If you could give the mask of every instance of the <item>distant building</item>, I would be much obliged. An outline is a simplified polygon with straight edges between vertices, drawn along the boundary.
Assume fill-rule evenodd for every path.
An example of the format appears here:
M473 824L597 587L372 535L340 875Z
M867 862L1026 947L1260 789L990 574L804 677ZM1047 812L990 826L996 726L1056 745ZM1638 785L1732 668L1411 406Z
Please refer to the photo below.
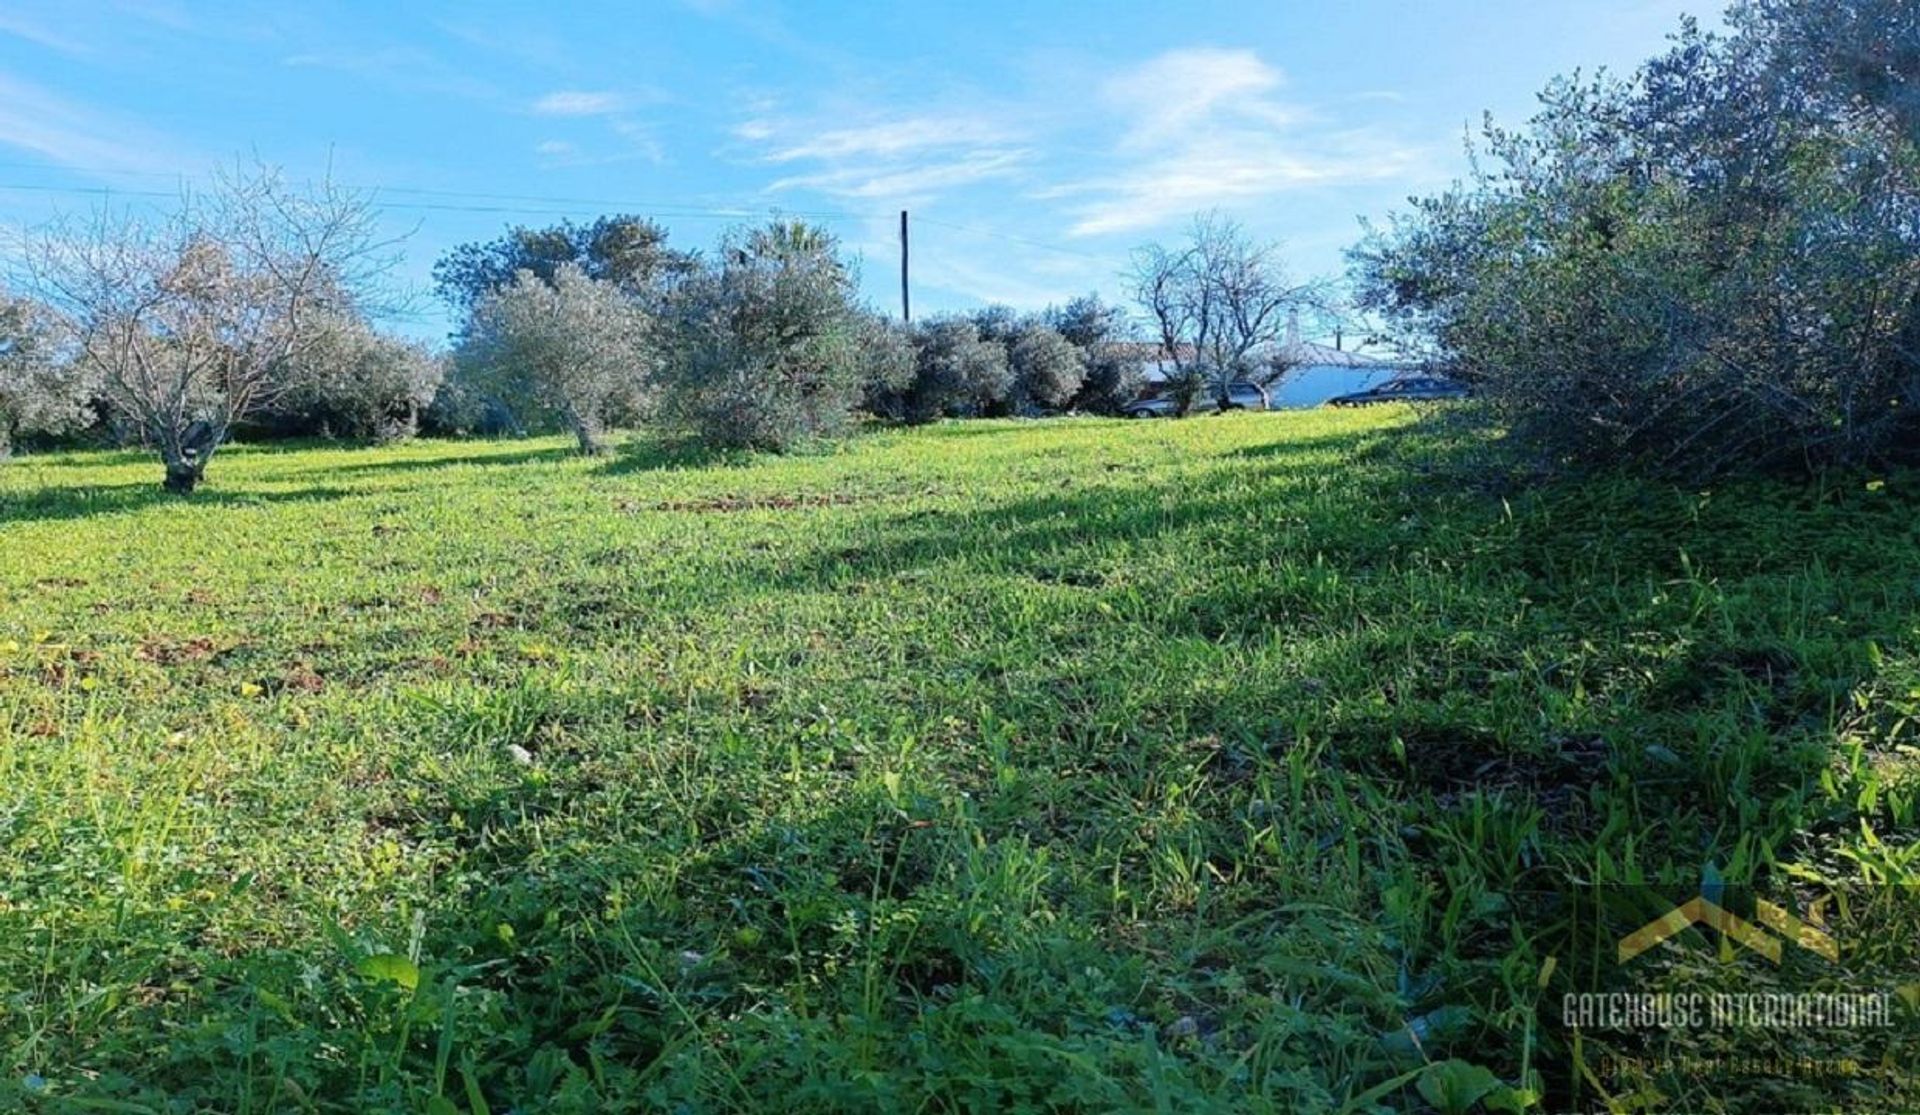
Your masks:
M1333 397L1372 388L1412 369L1412 365L1346 349L1337 334L1335 345L1329 346L1301 340L1297 322L1290 324L1286 341L1262 355L1264 362L1279 363L1288 369L1277 386L1269 386L1269 394L1275 408L1306 408L1320 405ZM1175 370L1176 364L1164 346L1153 342L1125 342L1114 346L1142 362L1148 395L1156 392ZM1181 346L1182 361L1192 360L1192 346Z
M1346 349L1338 343L1332 347L1299 340L1296 335L1283 344L1274 356L1289 368L1278 386L1270 389L1273 405L1280 408L1300 408L1317 406L1334 397L1374 387L1410 370L1410 366Z

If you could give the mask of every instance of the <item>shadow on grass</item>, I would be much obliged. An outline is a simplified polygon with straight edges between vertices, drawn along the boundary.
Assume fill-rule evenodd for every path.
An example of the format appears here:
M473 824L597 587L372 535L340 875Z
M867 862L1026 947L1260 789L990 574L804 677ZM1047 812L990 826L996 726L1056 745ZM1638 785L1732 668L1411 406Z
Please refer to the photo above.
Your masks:
M534 463L554 463L577 459L580 454L571 447L527 448L511 452L484 452L457 455L399 459L327 466L304 470L305 475L334 476L363 476L464 467L510 466Z
M1404 435L1401 431L1370 431L1358 433L1345 433L1310 436L1290 436L1282 440L1236 448L1224 453L1221 457L1259 461L1277 461L1317 452L1338 452L1351 456L1382 456L1393 452Z
M728 466L736 467L748 464L754 460L755 454L748 450L707 447L689 440L641 440L622 445L594 470L598 475L617 476L637 473Z
M287 491L225 490L208 486L186 497L165 491L158 482L108 486L44 489L23 495L0 494L0 524L80 520L96 516L139 511L152 506L171 506L183 509L213 507L229 508L285 503L332 501L364 493L337 487L306 488Z
M996 418L992 419L944 419L918 426L904 425L884 427L890 431L913 430L919 436L951 440L989 438L1032 433L1034 419Z
M136 449L103 450L97 449L63 450L40 453L21 452L10 460L24 466L47 469L96 468L116 467L140 464L153 464L158 467L158 456L150 450ZM0 468L11 462L0 458Z
M899 680L903 711L951 674L997 672L991 712L1024 731L1009 759L963 722L939 768L909 768L905 781L820 779L810 802L785 759L821 742L765 715L766 748L696 738L637 760L556 748L535 781L518 773L392 820L411 844L477 848L458 907L423 922L424 1002L453 1002L457 983L492 997L509 1055L476 1057L467 1083L499 1110L549 1096L520 1065L618 1062L687 1088L711 1083L714 1106L773 1107L815 1079L883 1078L921 1088L901 1106L937 1107L989 1077L1017 1082L1034 1049L1115 1073L1077 1082L1100 1110L1147 1106L1137 1065L1160 1040L1123 1010L1147 985L1203 988L1176 1008L1210 1035L1152 1079L1303 1108L1284 1073L1241 1073L1248 1056L1294 1039L1302 1016L1338 1024L1346 1077L1371 1084L1399 1071L1374 1035L1383 1016L1476 1000L1514 941L1550 931L1551 910L1462 900L1505 896L1520 863L1579 864L1620 836L1687 865L1765 823L1784 834L1808 831L1822 806L1792 788L1811 769L1777 742L1833 744L1824 712L1873 675L1846 645L1884 628L1891 643L1912 630L1920 572L1909 497L1764 484L1721 489L1713 502L1626 478L1540 486L1508 502L1397 465L1394 439L1342 434L1229 453L1200 481L1105 485L916 510L750 564L729 548L722 583L755 607L794 592L852 591L939 565L964 576L1025 577L1114 606L1109 619L1067 609L1022 620L983 610L979 639L923 650ZM396 1010L383 981L353 977L355 961L399 945L371 939L323 965L268 951L206 960L236 1018L280 1045L308 1091L377 1104L365 1066L433 1087L428 1047L336 1021ZM1457 917L1374 921L1416 955L1449 958L1403 1005L1320 954L1386 948L1351 928L1286 939L1309 904L1271 909L1263 884L1230 889L1254 817L1271 832L1296 811L1308 816L1288 854L1364 857L1415 865ZM1282 635L1326 644L1296 660L1309 676L1246 694L1225 688L1156 693L1145 704L1169 716L1110 736L1074 735L1074 675L1032 659L1134 626L1167 670L1141 670L1143 689L1208 665L1182 662L1190 638L1230 644ZM1226 869L1201 912L1128 919L1129 934L1109 931L1098 879L1150 886L1152 843L1132 803L1177 778L1183 856ZM1274 807L1297 754L1301 782L1380 794L1379 830L1349 837L1306 806ZM225 1106L283 1085L280 1065L208 1043ZM1133 545L1155 542L1206 569L1148 593L1124 582ZM1201 969L1284 977L1292 1005L1271 1011L1249 995L1207 993ZM728 458L645 443L600 466L601 473L695 467ZM1490 1026L1431 1041L1430 1055L1493 1056L1507 1073L1521 1052ZM1789 634L1766 597L1798 584L1836 624ZM1568 812L1623 818L1615 835L1540 836L1528 811ZM804 992L820 1016L861 1020L861 1043L778 1010ZM1553 751L1515 749L1500 708L1523 709ZM664 886L641 886L677 848L662 831L701 834ZM561 853L547 843L568 814L597 820ZM134 1012L127 1034L160 1029L163 1008L136 997ZM1560 700L1596 681L1594 720ZM256 987L291 1005L261 1013L240 990ZM1046 1077L1004 1105L1047 1106ZM211 492L192 502L315 497ZM631 715L626 695L579 716ZM1800 647L1744 647L1755 637L1794 638ZM176 1061L163 1085L200 1083ZM1312 866L1273 852L1276 874Z

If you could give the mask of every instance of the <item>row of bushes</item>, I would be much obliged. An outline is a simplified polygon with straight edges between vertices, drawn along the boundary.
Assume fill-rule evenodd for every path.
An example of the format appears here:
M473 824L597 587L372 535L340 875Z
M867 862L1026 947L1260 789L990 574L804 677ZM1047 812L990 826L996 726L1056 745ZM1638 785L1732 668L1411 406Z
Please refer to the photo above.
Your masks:
M606 217L592 225L513 230L496 242L459 248L439 268L442 296L467 310L444 393L461 404L439 408L457 430L481 428L487 403L526 426L565 429L577 438L582 452L599 452L604 428L647 421L712 445L780 450L841 433L860 415L913 424L942 417L1027 414L1069 410L1115 414L1142 386L1141 365L1122 340L1122 314L1091 295L1044 314L1020 316L1002 307L905 328L859 303L856 276L829 233L804 223L779 223L729 234L711 257L674 254L659 227L637 217Z
M1374 231L1352 256L1360 306L1398 342L1474 385L1495 422L1552 464L1603 463L1698 475L1765 464L1875 463L1920 448L1920 15L1910 0L1754 0L1731 8L1723 33L1686 25L1670 50L1625 80L1557 81L1527 129L1492 128L1473 177ZM859 304L854 275L825 231L790 222L730 233L711 255L674 250L660 226L633 216L510 232L451 252L434 271L441 295L463 315L448 357L373 333L375 235L368 202L326 186L297 198L266 172L154 227L104 222L32 239L27 255L38 301L0 301L0 445L20 430L52 434L89 426L156 446L183 491L230 429L382 438L429 430L568 429L590 453L608 425L648 421L714 444L779 449L838 433L863 413L898 422L1074 409L1112 413L1141 382L1115 310L1091 298L1030 318L999 309L901 327ZM1271 248L1249 244L1231 222L1200 221L1191 247L1141 252L1134 282L1187 400L1210 378L1222 393L1243 364L1277 351L1277 323L1324 302L1317 284L1287 283Z
M1021 315L1002 307L905 326L867 310L858 300L855 274L828 233L798 222L731 232L711 256L670 251L663 229L641 218L618 216L587 224L511 230L497 241L457 248L437 268L441 295L463 315L451 353L381 334L361 320L340 314L309 320L306 340L265 370L253 404L234 416L233 432L249 438L315 436L386 442L421 432L451 436L561 430L575 435L583 452L601 452L607 428L648 422L713 445L780 450L841 433L860 416L912 424L944 417L1021 415L1065 411L1113 413L1139 393L1143 374L1119 310L1090 295L1043 314ZM143 443L149 432L88 376L50 315L27 299L0 301L0 448L14 437Z

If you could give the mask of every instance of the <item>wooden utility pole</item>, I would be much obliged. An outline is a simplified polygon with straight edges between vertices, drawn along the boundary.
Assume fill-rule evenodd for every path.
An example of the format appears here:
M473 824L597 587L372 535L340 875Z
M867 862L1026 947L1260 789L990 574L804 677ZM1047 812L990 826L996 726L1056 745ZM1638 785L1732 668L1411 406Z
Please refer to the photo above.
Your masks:
M900 212L900 285L903 323L911 323L909 287L909 246L908 211L904 209Z

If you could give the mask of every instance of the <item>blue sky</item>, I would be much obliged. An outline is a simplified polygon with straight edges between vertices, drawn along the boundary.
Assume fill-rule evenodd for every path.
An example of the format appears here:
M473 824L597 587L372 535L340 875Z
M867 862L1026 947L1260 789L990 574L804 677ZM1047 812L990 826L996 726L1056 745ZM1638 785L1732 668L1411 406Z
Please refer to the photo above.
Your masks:
M726 225L781 211L820 219L859 257L874 302L897 306L897 211L912 209L915 314L997 301L1035 308L1094 288L1117 299L1129 248L1178 235L1193 213L1215 208L1284 243L1300 273L1337 273L1362 215L1380 217L1411 194L1440 187L1463 170L1462 137L1484 110L1517 122L1547 77L1579 67L1627 67L1658 50L1684 10L1710 15L1716 4L1673 0L1363 0L1346 3L976 3L871 5L723 0L612 4L171 3L10 0L0 10L0 222L14 231L110 197L150 205L237 156L256 156L306 175L328 166L340 182L375 188L395 231L407 231L405 277L423 285L432 261L451 244L494 236L506 225L629 210L656 215L682 246L708 246ZM425 336L445 333L445 313L433 306L402 327Z

